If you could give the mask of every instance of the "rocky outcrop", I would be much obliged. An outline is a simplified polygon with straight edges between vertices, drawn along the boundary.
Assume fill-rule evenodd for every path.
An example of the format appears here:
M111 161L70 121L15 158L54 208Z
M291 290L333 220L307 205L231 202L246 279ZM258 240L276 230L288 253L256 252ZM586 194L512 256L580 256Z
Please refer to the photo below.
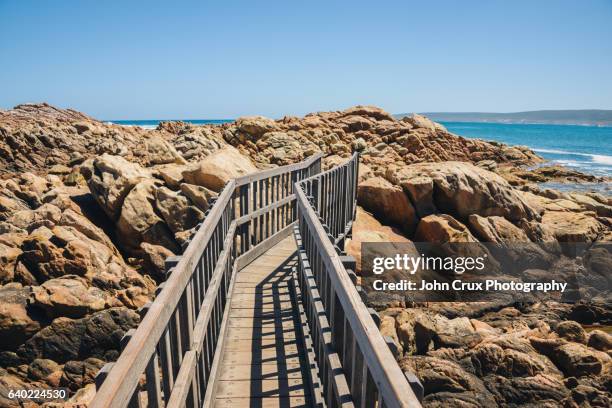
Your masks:
M447 162L440 164L418 164L401 167L387 172L387 178L393 183L404 188L407 193L417 190L419 185L432 185L432 190L425 195L411 197L412 202L419 202L426 201L421 206L427 209L436 209L443 212L455 215L461 220L466 220L472 214L477 214L483 216L501 216L511 221L539 219L539 215L536 210L529 205L517 191L498 175L468 163L458 162ZM419 184L414 185L413 179L417 179Z
M23 361L31 361L42 358L50 359L58 363L64 363L71 360L83 360L90 357L94 357L106 360L112 360L118 353L121 338L126 331L136 326L139 320L138 314L126 308L110 308L80 319L72 319L65 317L57 318L48 326L37 333L16 350L18 355Z
M378 107L365 106L273 120L261 117L244 117L231 124L199 126L180 122L163 122L154 130L105 124L81 113L40 104L22 105L0 113L0 323L0 406L4 388L66 387L73 391L72 402L88 402L95 390L91 383L101 365L117 357L121 335L139 322L135 310L152 299L156 284L165 280L165 258L179 253L227 181L263 169L297 162L321 151L324 169L344 162L354 150L361 152L358 201L369 213L360 208L346 250L357 258L358 282L366 288L370 279L362 269L361 246L362 242L386 242L417 255L416 241L447 243L488 241L502 248L523 240L527 249L517 251L511 261L522 268L525 259L548 259L545 254L560 254L559 241L582 241L588 245L580 264L563 261L561 267L589 277L581 289L584 296L605 285L610 252L603 241L610 238L612 201L597 194L569 194L538 188L531 183L579 176L543 168L528 170L519 167L542 161L530 149L459 137L420 114L398 120ZM612 319L607 303L538 303L531 305L508 303L430 303L426 307L404 298L367 297L382 314L381 331L390 336L402 355L401 364L415 371L426 388L425 406L477 406L519 404L609 406L610 336L602 331L585 332L578 323L604 324ZM533 280L549 272L539 265L527 274ZM384 279L402 279L402 271L390 271Z
M359 184L358 191L358 200L362 207L368 211L372 212L378 219L388 224L397 226L409 233L413 232L415 227L416 221L415 210L402 190L381 177L372 177Z
M257 171L257 168L251 163L249 159L244 157L235 149L231 147L227 147L206 158L193 168L183 172L183 178L187 183L201 186L217 192L221 191L225 184L232 179L246 175Z

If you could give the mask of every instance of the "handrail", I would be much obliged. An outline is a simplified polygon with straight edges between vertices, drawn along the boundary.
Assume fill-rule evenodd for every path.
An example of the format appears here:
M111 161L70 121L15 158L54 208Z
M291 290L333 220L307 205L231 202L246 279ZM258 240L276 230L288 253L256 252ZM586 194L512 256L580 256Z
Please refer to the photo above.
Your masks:
M239 263L246 264L256 251L271 244L284 234L292 232L288 229L296 220L294 185L298 181L320 171L322 154L317 154L300 163L268 170L228 181L182 255L175 263L167 261L169 277L160 287L156 299L143 308L144 317L137 328L128 332L122 341L123 350L116 362L105 365L96 378L97 393L90 404L91 408L138 406L141 402L140 378L145 377L148 405L156 407L163 406L200 405L210 393L210 384L214 383L215 351L227 318L227 298Z
M420 403L386 343L343 264L335 244L344 239L350 230L356 207L356 192L359 156L356 152L347 163L296 183L299 226L295 229L300 257L298 270L302 300L307 310L310 331L315 339L315 357L328 406L347 406L374 407L378 398L379 406L392 407L421 407ZM326 225L331 220L332 225Z

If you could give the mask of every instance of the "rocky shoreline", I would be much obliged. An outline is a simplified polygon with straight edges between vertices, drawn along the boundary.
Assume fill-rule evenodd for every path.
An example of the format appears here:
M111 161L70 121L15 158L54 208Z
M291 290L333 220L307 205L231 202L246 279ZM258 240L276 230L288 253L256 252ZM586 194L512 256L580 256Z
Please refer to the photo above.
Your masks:
M561 251L566 242L581 242L596 252L592 259L604 266L612 263L608 244L612 239L612 198L595 193L566 193L538 187L538 183L553 181L609 182L559 168L535 167L544 161L528 149L456 136L419 114L397 120L379 108L359 106L338 112L324 112L276 120L249 116L228 124L199 126L178 122L166 122L151 130L103 123L76 111L36 103L0 112L0 343L0 405L12 406L2 395L10 388L67 387L76 392L71 401L87 402L94 390L92 380L103 363L116 359L122 334L139 323L137 309L153 298L157 284L164 280L164 258L179 253L226 180L261 169L297 162L322 151L326 168L346 160L354 150L361 151L359 211L353 237L346 250L360 259L360 242L466 241L549 243ZM401 365L412 369L425 385L425 406L610 406L612 402L612 336L603 330L585 331L581 325L611 325L612 313L609 295L598 304L537 303L532 305L414 304L400 300L376 304L382 317L381 331L395 340ZM604 285L610 285L610 275L602 277Z

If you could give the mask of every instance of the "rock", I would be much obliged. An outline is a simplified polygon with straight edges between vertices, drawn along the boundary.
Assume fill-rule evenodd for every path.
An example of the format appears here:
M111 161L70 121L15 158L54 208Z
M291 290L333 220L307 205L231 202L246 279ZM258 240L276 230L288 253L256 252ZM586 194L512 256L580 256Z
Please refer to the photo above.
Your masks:
M346 251L349 255L355 257L357 266L356 274L362 274L361 265L361 244L365 242L396 242L404 245L408 245L412 242L390 227L381 224L369 213L357 206L356 217L353 226L352 237L346 241L345 245Z
M95 358L88 358L83 361L69 361L64 365L62 378L60 384L62 387L66 387L73 391L76 391L84 387L85 385L93 383L98 372L105 364L102 360Z
M424 388L425 398L425 402L428 406L431 400L433 405L440 404L443 400L447 405L438 405L436 406L447 406L458 398L470 401L466 406L495 406L495 401L481 380L474 375L466 371L455 362L433 357L425 356L414 356L401 361L400 365L404 370L408 369L416 373Z
M537 212L525 201L521 195L502 178L496 174L467 163L451 161L439 164L424 163L405 166L388 172L387 177L392 183L401 186L410 191L410 180L420 177L418 184L422 185L428 182L422 178L429 178L433 184L433 194L426 193L419 201L432 199L432 202L424 202L420 204L425 208L422 212L427 213L432 207L465 220L472 214L477 214L483 216L500 216L512 221L518 221L522 219L530 220L539 218ZM416 202L416 197L411 197L412 202Z
M363 116L371 118L378 121L385 120L395 122L395 118L393 116L382 109L374 106L364 106L358 105L345 110L341 113L341 117L352 116Z
M605 217L612 217L612 206L605 204L598 200L594 198L587 195L576 193L570 193L571 199L577 203L582 206L587 210L596 212L598 216Z
M18 260L18 259L22 252L19 248L11 247L4 244L0 243L0 285L12 282L15 280L15 270Z
M436 124L432 121L426 117L418 114L412 114L411 116L403 117L402 121L409 123L416 128L422 128L432 130L436 130Z
M211 200L215 199L219 196L217 193L204 187L185 183L180 184L180 189L183 194L190 199L190 201L196 205L200 210L204 212L209 209Z
M177 190L183 181L183 177L182 173L186 170L186 166L180 165L170 164L162 167L158 169L159 174L162 178L168 187L174 190Z
M559 323L555 329L559 337L563 338L569 341L585 344L587 343L587 336L585 331L580 324L574 321L564 321Z
M432 178L426 177L415 177L413 178L402 181L401 186L408 195L416 210L417 215L421 218L434 213L437 212L433 199L434 186Z
M596 375L600 374L604 362L610 361L610 357L606 354L591 350L586 346L582 344L572 342L568 342L558 339L544 339L530 338L532 345L540 352L548 357L568 376L580 377L587 375Z
M430 343L433 343L434 349L445 348L454 348L469 347L477 344L481 339L474 329L467 317L463 317L452 319L448 319L443 316L435 314L419 314L415 320L414 328L417 351L419 354L424 353L429 349Z
M602 231L603 227L595 218L584 213L580 213L553 211L546 211L542 218L542 224L551 230L558 241L567 243L580 242L591 242L596 239L598 234Z
M251 163L249 159L243 156L235 149L231 147L227 147L212 154L200 162L198 166L190 170L183 171L183 178L188 183L202 186L218 192L222 190L225 184L232 179L246 175L257 171L257 168Z
M415 235L415 240L422 242L444 243L451 242L479 242L470 232L467 227L449 215L444 214L438 215L430 215L420 220Z
M590 332L588 339L588 346L601 351L605 352L609 352L612 348L612 335L609 334L601 330L594 330Z
M150 134L143 138L144 143L143 150L135 150L136 155L141 156L146 166L173 163L184 164L186 162L176 150L173 145L169 143L160 136L155 134Z
M561 380L552 376L541 374L530 377L507 378L502 376L496 376L487 382L487 387L492 393L497 401L503 401L511 403L517 406L546 406L553 407L560 406L560 402L564 399L569 396L569 392L564 386Z
M401 228L409 233L413 232L416 224L416 218L415 211L402 189L392 184L386 180L380 177L373 177L359 184L358 189L358 202L364 209L373 213L378 219Z
M149 173L136 164L132 163L121 157L105 154L93 160L87 165L82 165L81 170L86 180L92 194L101 207L112 220L118 220L124 200L133 188L142 181L150 177Z
M53 318L63 316L74 318L78 318L94 312L102 310L106 304L106 297L103 291L97 288L93 287L88 288L84 279L77 276L68 275L61 278L51 279L45 282L41 286L33 287L33 305L45 311L49 318Z
M112 359L117 356L121 338L126 331L136 326L139 320L138 313L125 308L110 308L80 319L72 319L65 317L57 318L48 326L39 331L22 345L18 349L19 356L26 361L32 361L38 358L50 359L61 364L71 360L83 360L89 357L95 357L104 360Z
M144 242L139 246L143 252L143 267L145 272L153 277L158 282L163 282L166 278L165 259L175 254L173 252L162 246L149 244Z
M76 407L85 406L90 406L91 402L95 396L96 392L96 385L93 383L91 383L86 385L82 388L77 391L68 401Z
M478 237L483 241L495 243L525 243L530 241L525 232L508 221L505 218L497 216L486 217L482 217L476 214L469 215L469 225Z
M62 367L52 360L46 359L35 359L28 367L28 377L33 380L42 381L53 387L59 387L59 379L62 374Z
M204 214L197 207L190 205L190 201L183 195L172 191L164 187L155 190L156 208L161 215L171 231L175 233L191 229L204 219Z
M119 238L125 248L132 252L137 252L139 246L141 242L145 242L163 246L178 254L179 249L176 243L172 232L163 220L158 215L153 206L155 199L155 182L151 180L145 180L136 185L125 198L117 225Z
M533 355L510 348L505 349L494 343L481 343L471 351L471 360L475 367L479 376L486 376L492 374L503 376L507 378L518 377L532 377L541 373L547 374L548 368L542 361L537 354Z
M401 351L402 347L400 344L395 327L395 319L391 316L382 316L380 325L379 330L383 336L391 338L397 349Z
M245 133L251 136L255 139L257 139L266 133L273 131L278 130L278 126L273 120L260 116L248 116L246 117L241 117L236 120L236 126L239 132Z
M8 398L8 395L11 390L33 390L41 388L42 384L35 382L29 381L17 375L10 373L3 368L0 368L0 406L8 408L20 408L24 406L22 403L14 398Z
M30 287L23 287L17 283L0 286L0 342L3 350L14 350L20 345L37 332L41 328L41 324L30 316L27 309L30 292Z

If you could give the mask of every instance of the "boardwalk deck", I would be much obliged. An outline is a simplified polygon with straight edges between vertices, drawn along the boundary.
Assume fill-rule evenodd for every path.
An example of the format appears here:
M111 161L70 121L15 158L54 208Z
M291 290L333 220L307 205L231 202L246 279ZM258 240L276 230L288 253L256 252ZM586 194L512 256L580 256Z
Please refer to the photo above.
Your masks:
M363 291L354 283L354 263L343 251L344 241L350 235L356 210L359 154L355 153L346 163L321 172L321 155L314 155L300 163L266 170L228 181L180 257L173 257L166 261L168 279L159 287L155 300L140 309L141 321L137 329L128 331L121 340L122 352L116 362L105 364L96 377L96 392L90 408L123 408L148 406L153 408L232 407L358 407L419 408L424 389L413 374L403 372L389 348L391 340L383 338L377 325L380 319L362 300Z
M225 346L223 351L215 393L215 407L223 408L232 407L311 407L311 392L309 385L304 345L299 332L299 318L294 305L290 286L291 272L297 261L295 239L291 236L282 241L237 273L231 300Z

